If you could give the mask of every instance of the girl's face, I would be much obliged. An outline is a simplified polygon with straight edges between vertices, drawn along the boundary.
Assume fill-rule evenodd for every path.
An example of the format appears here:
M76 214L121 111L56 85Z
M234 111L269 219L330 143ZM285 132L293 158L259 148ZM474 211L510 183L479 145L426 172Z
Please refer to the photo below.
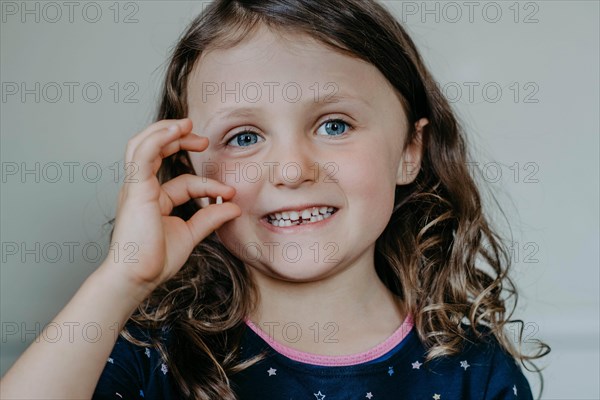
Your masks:
M412 144L402 155L402 147L409 127L400 102L390 84L373 65L335 52L306 36L296 35L289 41L263 28L234 48L205 52L193 70L188 87L188 116L193 122L193 132L209 138L209 147L203 152L189 153L196 173L225 183L237 189L232 201L242 209L242 215L217 229L217 235L228 249L253 269L276 279L296 282L319 280L355 265L373 266L374 243L383 231L391 216L396 185L409 183L418 172L421 150L418 143ZM292 226L276 226L269 222L269 215L277 214L287 209ZM314 208L322 209L315 222L295 225L294 218L303 221ZM324 214L333 208L331 216Z

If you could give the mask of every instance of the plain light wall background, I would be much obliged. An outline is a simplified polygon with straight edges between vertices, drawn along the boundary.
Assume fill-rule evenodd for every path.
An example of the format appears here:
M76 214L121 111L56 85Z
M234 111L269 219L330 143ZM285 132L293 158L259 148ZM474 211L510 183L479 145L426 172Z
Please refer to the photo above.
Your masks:
M537 364L546 367L544 399L599 399L599 82L599 5L597 1L477 2L471 7L461 2L387 2L383 2L404 22L431 71L449 97L473 145L474 157L489 187L495 192L510 220L516 249L512 275L521 290L516 316L526 323L525 335L549 342L553 352ZM106 255L109 232L102 225L113 216L120 182L113 175L122 165L127 140L152 122L167 55L186 25L208 3L199 1L77 2L71 21L65 2L57 2L62 14L44 2L27 2L26 8L40 11L22 16L23 2L1 2L1 156L2 160L1 225L2 258L0 307L2 327L0 373L4 373L41 330L54 317ZM537 375L526 373L536 397L539 387ZM39 180L33 172L22 177L21 169L34 169L39 162ZM33 249L39 243L38 260L24 249ZM68 242L78 243L70 260ZM33 92L21 98L22 83ZM68 85L75 85L72 102L69 98ZM103 92L94 103L97 86ZM56 85L63 90L56 102ZM35 101L35 82L40 100ZM57 164L62 175L57 178Z

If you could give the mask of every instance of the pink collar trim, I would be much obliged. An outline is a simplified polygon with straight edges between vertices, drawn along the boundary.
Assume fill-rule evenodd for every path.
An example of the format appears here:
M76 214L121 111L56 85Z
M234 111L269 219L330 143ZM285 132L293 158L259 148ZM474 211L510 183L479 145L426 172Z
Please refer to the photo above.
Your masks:
M412 329L414 324L412 315L408 314L404 321L396 331L387 339L373 348L364 352L347 355L337 355L333 356L327 355L322 355L300 351L281 344L277 342L253 323L247 318L244 319L247 325L276 351L281 354L293 360L310 364L324 366L349 366L367 362L376 359L390 351L404 339Z

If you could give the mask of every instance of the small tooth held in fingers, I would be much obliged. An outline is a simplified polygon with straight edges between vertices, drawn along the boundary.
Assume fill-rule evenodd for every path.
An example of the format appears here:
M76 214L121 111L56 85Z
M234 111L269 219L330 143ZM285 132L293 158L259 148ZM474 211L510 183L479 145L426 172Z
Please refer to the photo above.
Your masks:
M210 203L209 198L207 197L204 197L200 198L200 207L203 208L207 207Z
M217 196L216 200L216 204L222 204L223 202L223 201L221 196Z

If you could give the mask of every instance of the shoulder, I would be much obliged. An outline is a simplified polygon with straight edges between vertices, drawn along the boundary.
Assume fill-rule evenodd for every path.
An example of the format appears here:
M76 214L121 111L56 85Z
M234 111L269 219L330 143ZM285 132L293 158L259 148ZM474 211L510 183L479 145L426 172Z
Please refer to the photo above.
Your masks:
M482 369L482 376L480 377L485 384L482 390L482 398L498 400L503 399L531 399L533 398L530 386L524 374L520 362L516 359L504 348L493 334L490 328L485 326L477 326L477 331L483 334L483 338L479 340L475 340L474 329L475 328L462 324L471 340L466 343L462 354L462 358L471 358L474 364Z
M144 397L144 393L151 393L157 390L165 390L169 387L168 382L168 368L156 348L137 345L129 341L119 334L110 355L107 360L103 371L96 386L93 399L131 398L135 399ZM126 326L127 330L134 338L151 344L152 332L129 323Z
M435 388L443 398L453 398L487 400L529 400L533 398L529 384L518 362L501 344L493 334L489 328L481 326L476 328L482 337L477 337L472 327L462 324L465 333L461 348L458 353L435 358L426 364L412 366L424 372L415 376L415 385ZM427 352L426 348L422 346L423 360Z

